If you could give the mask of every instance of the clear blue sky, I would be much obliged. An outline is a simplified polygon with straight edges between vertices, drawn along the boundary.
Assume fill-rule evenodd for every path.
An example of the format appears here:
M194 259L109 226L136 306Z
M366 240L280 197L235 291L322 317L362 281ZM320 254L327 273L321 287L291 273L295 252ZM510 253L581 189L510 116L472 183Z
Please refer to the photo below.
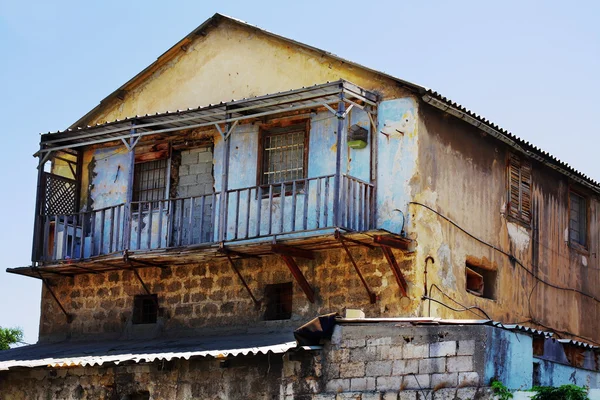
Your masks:
M596 179L600 180L598 111L600 94L600 2L516 1L388 1L299 2L233 1L68 1L32 1L0 0L0 117L4 154L0 159L2 191L0 198L2 229L0 238L0 326L22 326L28 343L37 341L41 285L38 280L7 274L5 268L29 264L36 180L35 159L31 156L37 149L40 132L64 129L96 105L103 98L153 61L160 54L216 12L220 12L407 80L435 89L553 154Z

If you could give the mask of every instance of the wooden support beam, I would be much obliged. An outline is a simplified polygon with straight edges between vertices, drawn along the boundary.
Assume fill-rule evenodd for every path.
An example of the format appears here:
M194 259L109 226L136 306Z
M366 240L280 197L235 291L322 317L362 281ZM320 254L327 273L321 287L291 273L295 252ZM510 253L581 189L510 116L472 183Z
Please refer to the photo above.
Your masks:
M241 274L238 269L234 262L229 253L226 253L227 258L232 268L240 280L243 286L244 286L255 305L255 308L258 310L261 306L261 302L256 299L252 292L250 288Z
M294 257L309 259L314 260L315 256L314 252L309 250L303 249L296 247L280 244L272 244L271 247L271 251L276 254Z
M348 242L354 243L354 244L366 247L370 249L375 249L376 247L371 244L354 239L351 238L344 235L338 230L336 230L334 234L334 237L338 240L342 240Z
M141 260L129 257L129 261L139 264L140 264L146 267L154 267L158 268L165 269L169 268L169 266L163 264L159 264L151 262Z
M360 279L368 294L370 301L371 304L375 304L377 299L377 297L375 293L371 291L358 266L348 248L344 242L344 240L340 238L340 241L343 247Z
M230 249L226 247L222 247L218 249L218 252L227 255L232 255L241 258L250 258L259 259L260 257L256 255L239 252Z
M407 284L405 279L392 251L390 247L384 246L380 246L385 256L396 279L403 297L408 297L407 292Z
M300 286L311 303L314 303L314 292L312 288L305 278L295 261L291 256L287 255L281 254L281 257L288 267L290 271Z
M405 251L414 251L414 241L407 239L389 236L374 235L374 242L382 246L389 247Z

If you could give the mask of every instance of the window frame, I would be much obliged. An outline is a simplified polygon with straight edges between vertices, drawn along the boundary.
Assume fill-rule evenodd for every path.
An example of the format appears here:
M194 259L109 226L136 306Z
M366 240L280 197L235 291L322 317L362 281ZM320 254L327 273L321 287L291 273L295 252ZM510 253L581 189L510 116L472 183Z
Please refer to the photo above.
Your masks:
M132 209L136 212L139 208L139 202L151 202L154 210L158 210L158 202L164 200L168 200L170 187L170 158L159 158L152 160L147 160L135 162L134 166L132 186L133 184L132 193ZM162 170L164 181L164 185L162 188L162 194L161 198L156 200L139 200L139 193L148 191L161 189L161 188L155 189L147 189L143 191L140 190L136 191L137 181L136 179L139 166L143 164L157 163L160 162L164 162L165 164ZM142 208L143 212L149 209L148 205ZM158 170L161 168L157 168L153 170ZM138 196L136 197L136 192Z
M569 245L578 249L579 250L587 251L588 247L589 239L590 211L590 205L589 196L574 188L570 187L568 193L568 235ZM581 239L578 241L574 240L571 235L572 230L571 225L572 199L572 195L576 196L583 200L584 205L583 210L579 209L579 217L581 218L582 211L584 214L584 222L585 224L583 232L579 231L581 236L582 232L584 236L584 243L581 243Z
M267 183L263 182L265 157L265 138L271 136L284 135L293 132L298 131L300 127L303 127L304 133L304 137L302 161L302 177L295 180L307 180L308 172L308 160L310 137L310 119L303 118L299 120L291 120L284 123L278 123L261 125L259 129L258 151L257 164L257 179L256 177L257 186L266 187L273 185L275 194L277 186L283 183L293 182L294 181L284 181L276 183ZM281 132L271 132L275 130L281 130ZM286 184L286 192L288 189Z
M533 219L532 195L533 173L532 162L519 154L509 151L507 159L507 206L506 215L511 219L523 224L527 227L530 227ZM514 165L513 160L518 160L518 175L519 184L518 188L519 192L517 196L518 198L518 204L515 205L513 201L513 194L512 190L513 186L512 172ZM529 178L527 183L528 187L526 191L524 187L523 170L524 168L529 170ZM525 210L524 203L525 196L529 196L529 205L528 210Z
M132 325L138 325L157 324L160 312L160 308L158 302L158 298L157 294L144 294L140 295L134 295L134 301L132 315ZM151 313L145 313L144 304L152 304L154 308L154 312L152 314L153 318L150 318L150 322L144 318Z
M293 311L293 295L294 291L293 286L293 282L282 282L284 283L270 284L265 285L264 295L265 309L263 316L263 321L279 321L292 319Z

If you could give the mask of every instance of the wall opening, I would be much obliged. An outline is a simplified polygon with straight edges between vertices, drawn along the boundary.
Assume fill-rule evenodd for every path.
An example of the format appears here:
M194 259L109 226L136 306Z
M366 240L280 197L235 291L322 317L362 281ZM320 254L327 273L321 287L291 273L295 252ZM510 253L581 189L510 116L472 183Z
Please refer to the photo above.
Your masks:
M157 322L158 312L158 301L156 293L151 295L137 295L134 297L133 324L153 324Z
M286 283L266 285L265 292L265 296L266 308L264 316L264 320L281 320L290 319L292 314L292 302L293 286L291 281Z
M496 299L496 279L497 275L496 271L487 270L476 266L468 262L467 261L465 270L466 282L466 291L471 294L480 297L491 299Z

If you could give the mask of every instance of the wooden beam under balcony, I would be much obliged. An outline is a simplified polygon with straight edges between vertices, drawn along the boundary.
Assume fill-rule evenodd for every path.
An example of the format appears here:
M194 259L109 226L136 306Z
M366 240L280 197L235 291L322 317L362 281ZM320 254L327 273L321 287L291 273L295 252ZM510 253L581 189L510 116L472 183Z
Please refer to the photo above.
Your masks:
M313 260L315 259L315 255L313 251L297 247L281 244L272 244L271 247L271 251L276 254Z
M314 291L310 285L307 281L302 272L295 261L291 256L287 255L281 255L281 257L288 267L290 271L304 292L310 302L313 303L315 302L315 298Z
M393 248L398 249L404 251L413 251L416 244L413 240L408 239L397 236L392 236L374 235L374 243L384 246Z

